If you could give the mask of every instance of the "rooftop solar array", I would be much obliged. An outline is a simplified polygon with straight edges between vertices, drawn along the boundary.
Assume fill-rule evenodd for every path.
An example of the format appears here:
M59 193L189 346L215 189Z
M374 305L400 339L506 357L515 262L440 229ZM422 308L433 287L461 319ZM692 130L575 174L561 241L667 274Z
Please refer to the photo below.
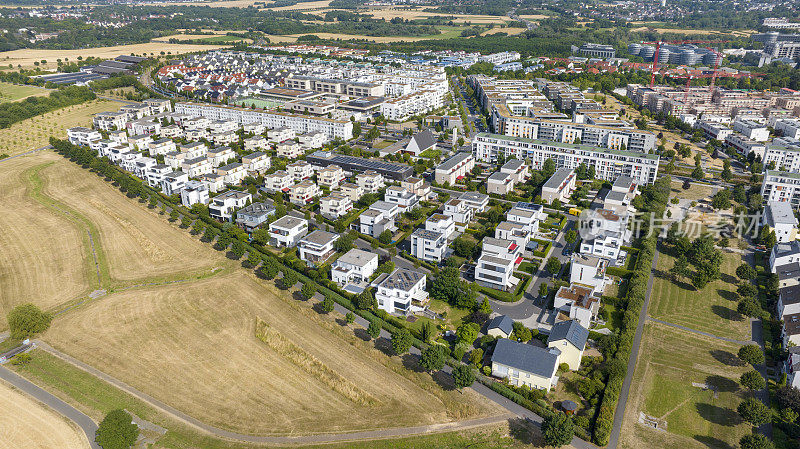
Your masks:
M403 164L397 164L385 162L378 160L368 159L327 152L319 151L314 153L307 158L312 162L324 162L328 165L335 164L349 170L361 171L372 170L385 175L394 179L404 179L413 175L413 167Z
M47 75L40 76L46 81L58 84L68 84L85 83L93 80L109 78L107 75L83 72L76 72L72 73L66 73Z

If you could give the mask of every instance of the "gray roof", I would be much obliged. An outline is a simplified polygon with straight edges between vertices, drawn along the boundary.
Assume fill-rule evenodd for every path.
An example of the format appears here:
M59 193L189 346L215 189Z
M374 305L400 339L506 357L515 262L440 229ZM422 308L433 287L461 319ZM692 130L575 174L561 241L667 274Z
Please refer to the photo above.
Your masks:
M412 137L412 141L416 142L418 148L422 150L428 149L436 144L436 140L433 134L430 129L426 129L416 134Z
M800 253L800 243L796 240L791 241L783 243L779 243L773 247L773 252L775 253L776 257L780 257L788 255Z
M316 230L303 237L301 241L305 241L313 243L319 245L325 245L335 240L340 236L337 234L320 230Z
M800 278L800 263L796 262L787 264L776 267L776 272L780 280L795 278Z
M619 175L612 185L612 190L629 190L634 181L632 177L625 175Z
M428 240L435 240L439 239L442 235L442 233L435 231L429 230L422 228L417 228L412 235Z
M337 259L337 263L346 263L351 265L362 266L366 265L370 261L378 258L378 254L354 248L349 251Z
M287 229L293 228L307 221L304 219L292 216L286 215L272 222L271 226L279 227Z
M398 268L383 280L379 285L391 289L397 289L405 291L410 291L413 286L417 284L420 280L425 277L425 274L415 271L399 268Z
M546 378L551 378L557 370L558 360L558 356L545 349L527 344L517 342L507 339L498 339L492 358L492 362L495 362Z
M508 161L501 167L501 169L515 171L521 167L524 163L524 161L517 159L512 159Z
M495 181L504 181L510 177L510 174L498 171L491 174L488 178L488 180Z
M472 157L471 153L464 152L460 152L455 155L446 161L441 164L436 168L439 170L443 170L448 171L452 169L457 165L461 163L467 159Z
M768 220L773 224L786 224L795 226L799 223L794 214L793 208L789 202L768 202L765 213L768 215Z
M589 334L589 330L580 325L578 321L574 320L558 322L553 326L548 338L548 343L565 339L578 349L583 350L586 344Z
M779 292L781 301L784 306L788 304L796 304L800 303L800 285L794 285L790 286L781 288Z
M488 201L489 197L488 195L477 192L471 191L466 191L458 198L464 201L471 202L481 202Z
M276 208L271 205L261 202L256 202L239 210L236 214L253 215L270 215L276 212Z
M487 326L487 331L493 329L498 329L502 331L507 335L511 334L513 330L513 322L508 316L504 315L500 315L495 317L491 320Z
M542 188L559 189L561 184L573 173L573 170L571 169L562 168L557 170L544 184Z

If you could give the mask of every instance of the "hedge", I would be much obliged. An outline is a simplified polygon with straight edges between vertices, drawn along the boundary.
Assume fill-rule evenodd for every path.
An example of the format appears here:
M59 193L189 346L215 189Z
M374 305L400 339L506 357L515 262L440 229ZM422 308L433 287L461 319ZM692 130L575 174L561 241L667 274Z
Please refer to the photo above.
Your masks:
M607 274L620 277L622 278L626 278L630 276L633 272L624 268L614 266L606 268L606 272Z
M533 255L537 257L544 258L550 249L552 245L552 243L553 242L540 239L531 239L534 241L544 246L543 250L536 249L538 250L533 251Z
M487 296L488 296L499 301L508 302L515 302L518 298L511 294L507 292L494 289L489 287L479 286L479 291Z

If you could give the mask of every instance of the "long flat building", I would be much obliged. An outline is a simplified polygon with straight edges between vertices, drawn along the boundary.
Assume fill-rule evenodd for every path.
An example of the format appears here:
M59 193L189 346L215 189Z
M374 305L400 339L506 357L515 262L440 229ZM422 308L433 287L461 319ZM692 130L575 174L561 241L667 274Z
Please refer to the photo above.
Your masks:
M298 134L303 134L316 131L324 133L331 140L337 138L347 140L352 138L353 123L348 120L337 120L328 118L272 111L260 111L245 108L186 102L181 102L175 104L175 112L180 113L205 117L211 120L229 120L244 124L258 122L271 129L284 128L284 127L292 129Z
M402 181L414 175L414 170L412 166L402 164L390 163L380 160L368 159L340 154L327 151L317 151L312 154L307 156L306 160L313 165L321 167L326 167L330 165L336 165L347 171L354 172L362 172L371 170L376 172L387 178L397 181Z
M476 159L487 162L495 162L500 153L507 159L512 158L523 160L529 160L533 169L542 169L546 159L552 159L558 168L576 169L582 162L589 167L594 167L597 178L612 181L623 175L630 176L640 185L654 183L658 172L659 157L655 155L623 150L614 150L579 144L572 144L507 136L498 134L479 133L473 141L473 153Z

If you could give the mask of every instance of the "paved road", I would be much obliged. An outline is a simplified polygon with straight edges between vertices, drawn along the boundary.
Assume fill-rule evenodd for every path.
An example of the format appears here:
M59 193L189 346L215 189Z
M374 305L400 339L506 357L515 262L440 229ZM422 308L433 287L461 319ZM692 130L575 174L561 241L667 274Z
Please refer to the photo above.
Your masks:
M83 431L87 438L92 449L101 449L99 445L94 441L97 428L97 424L90 418L81 412L50 393L35 385L24 378L4 367L0 366L0 378L42 403L56 412L64 416L74 422Z
M618 444L625 413L626 406L637 361L645 323L647 319L647 312L654 282L654 272L657 266L658 257L659 253L656 251L652 262L651 271L647 287L647 291L644 302L642 306L635 336L627 367L626 377L625 377L617 406L615 412L613 426L608 447L610 449L616 449Z
M672 323L651 317L647 317L648 320L686 331L697 334L709 337L723 341L741 345L755 344L755 341L743 341L717 336L707 332L701 331L684 326ZM755 325L754 328L755 331Z
M19 157L35 153L44 150L53 148L49 145L47 145L42 147L32 150L14 155L8 157L3 159L0 159L0 163Z

